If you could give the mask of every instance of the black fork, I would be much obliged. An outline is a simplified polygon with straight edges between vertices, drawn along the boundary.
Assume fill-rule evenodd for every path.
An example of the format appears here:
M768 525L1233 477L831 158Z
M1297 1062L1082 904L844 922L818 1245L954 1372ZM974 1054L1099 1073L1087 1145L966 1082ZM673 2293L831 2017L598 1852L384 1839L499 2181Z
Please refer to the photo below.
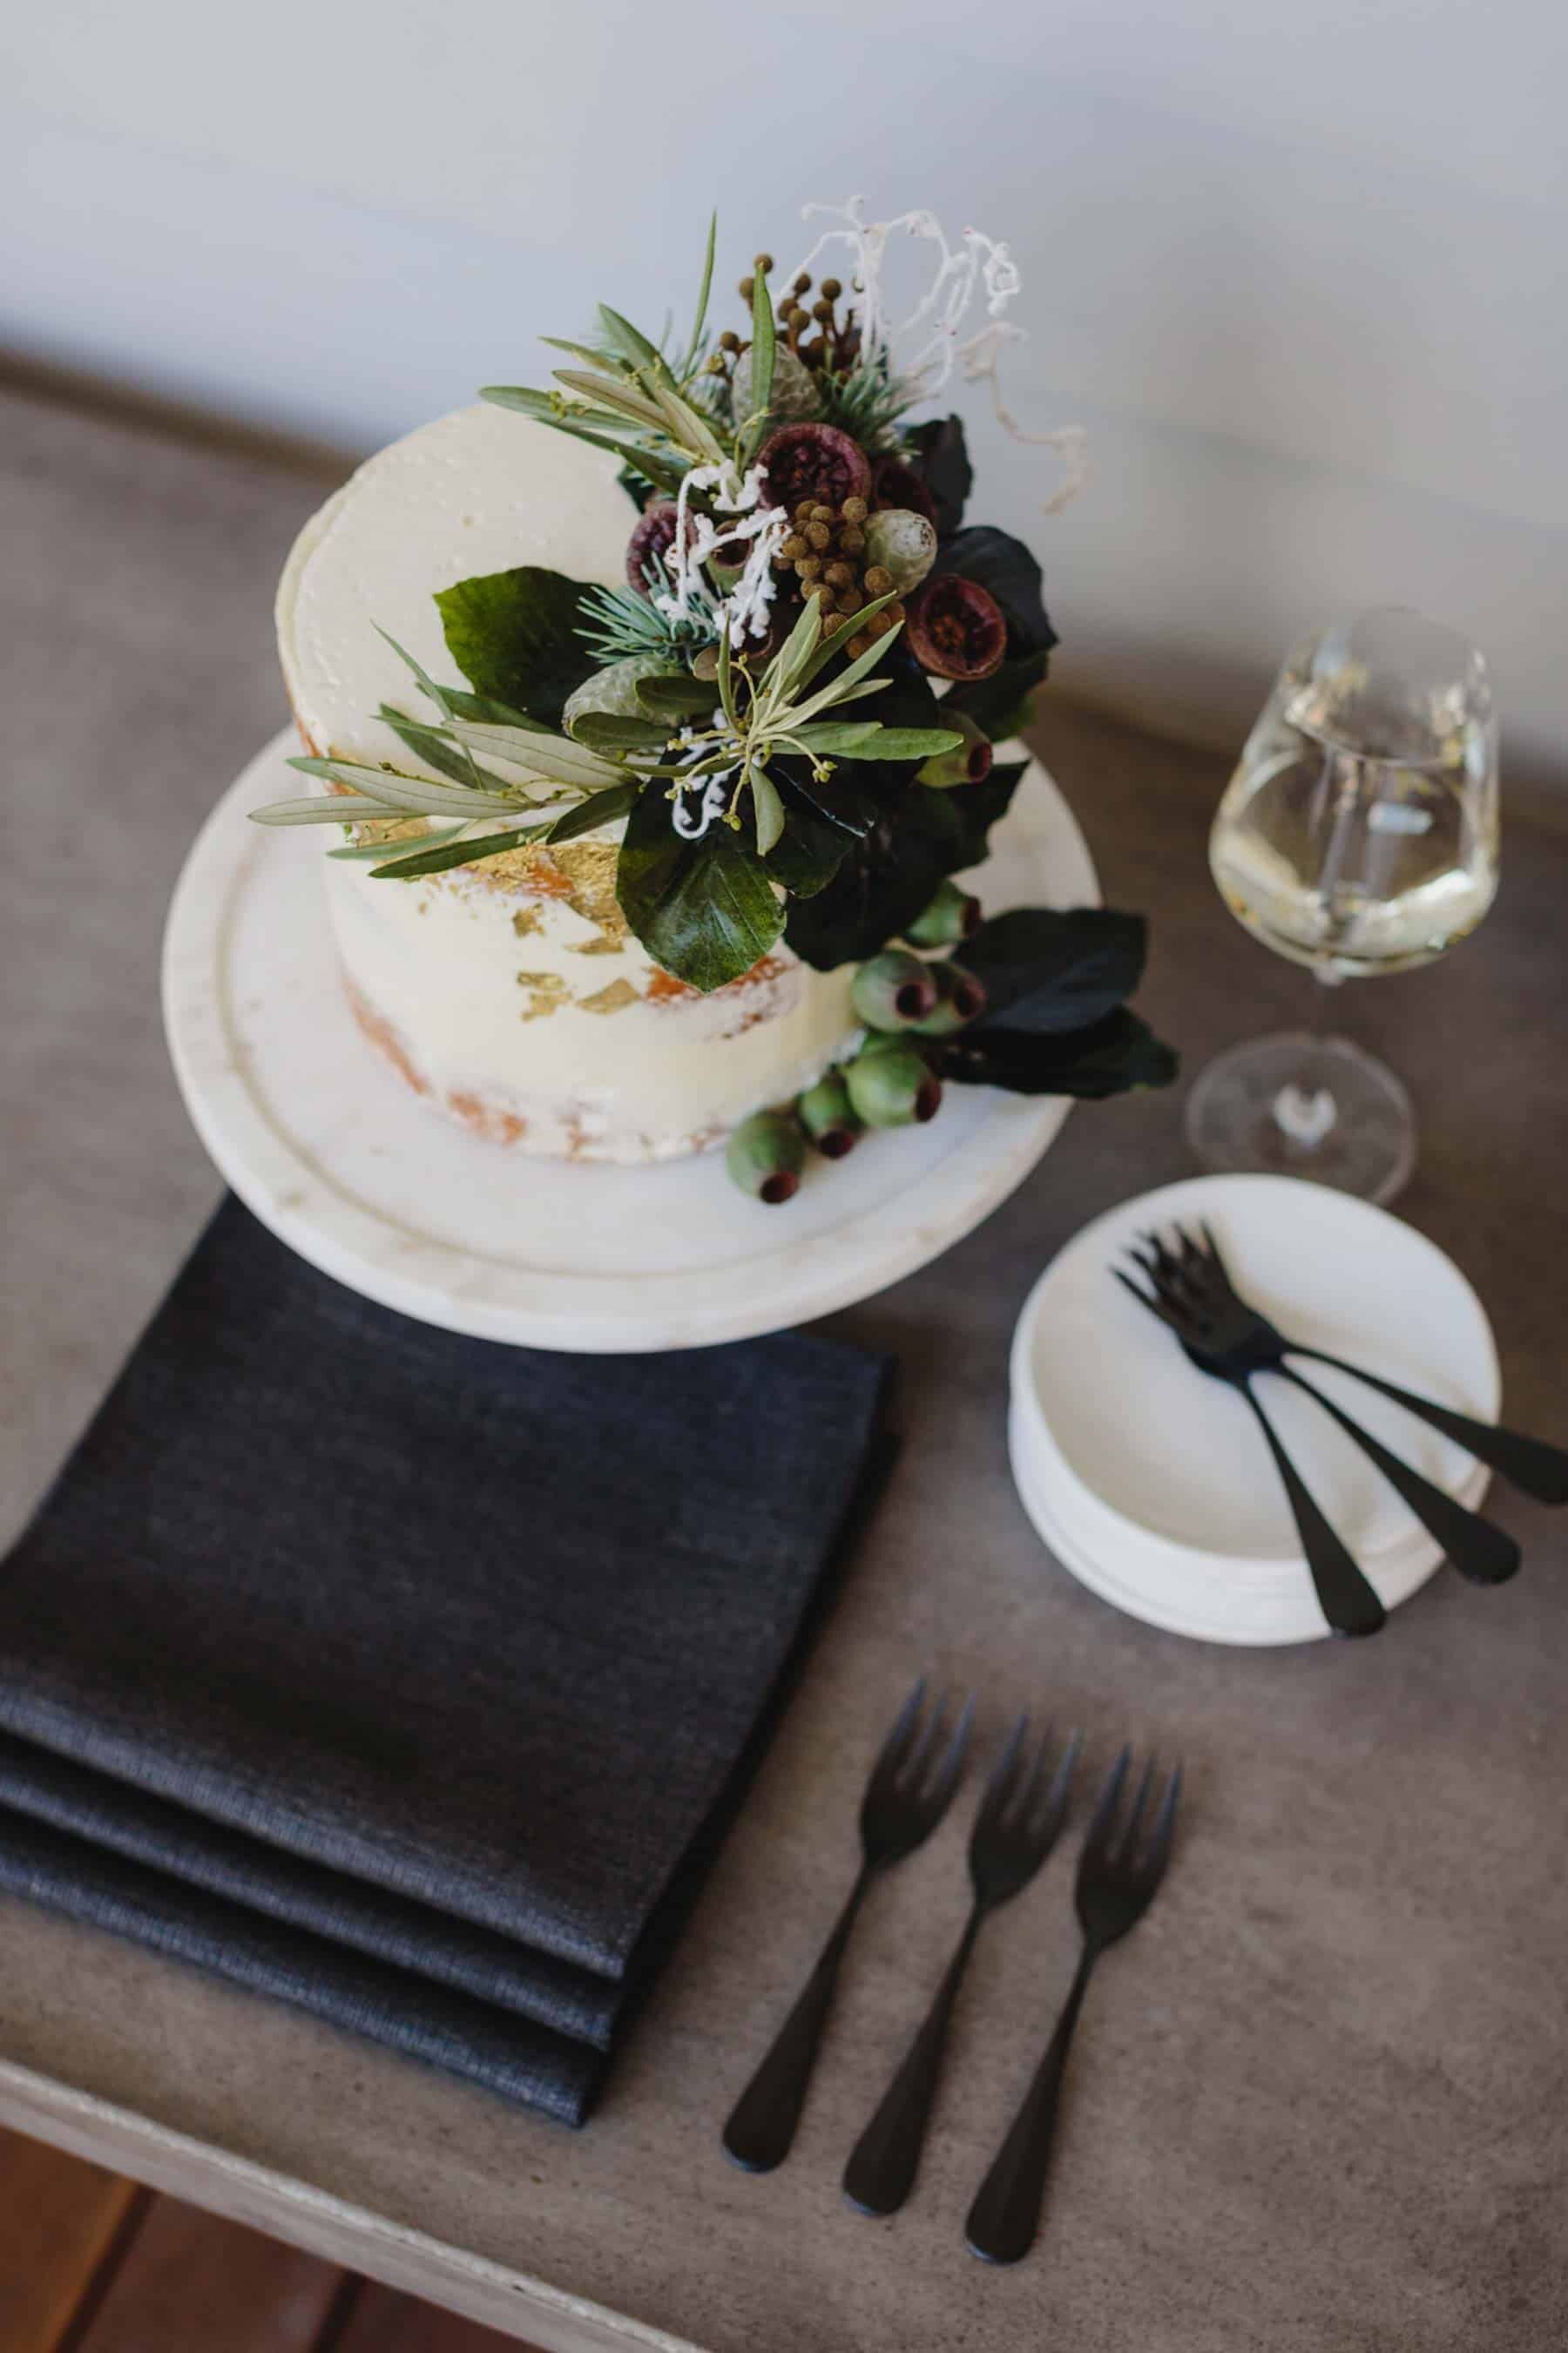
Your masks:
M1326 1352L1289 1339L1237 1293L1211 1229L1204 1222L1202 1247L1178 1228L1184 1260L1212 1313L1240 1313L1252 1319L1255 1346L1266 1351L1268 1366L1289 1372L1280 1360L1287 1353L1325 1364L1364 1383L1440 1431L1533 1500L1558 1506L1568 1502L1568 1452L1546 1441L1468 1417Z
M1017 2262L1028 2252L1037 2233L1068 2053L1092 1971L1100 1955L1141 1920L1163 1879L1171 1851L1181 1781L1180 1767L1172 1773L1145 1837L1142 1824L1156 1776L1152 1757L1144 1766L1131 1808L1121 1820L1121 1798L1131 1754L1123 1746L1109 1774L1080 1855L1074 1898L1083 1941L1080 1958L1058 2022L1016 2117L970 2210L964 2233L972 2253L996 2264Z
M928 1710L924 1678L916 1684L888 1736L865 1788L859 1820L862 1861L850 1894L807 1982L725 2126L722 2143L728 2155L747 2171L771 2171L787 2156L795 2136L831 2005L842 1957L858 1915L877 1876L917 1850L942 1820L959 1782L973 1722L973 1701L966 1697L950 1731L946 1694Z
M1178 1227L1175 1252L1152 1236L1148 1256L1135 1253L1155 1287L1152 1302L1133 1284L1127 1286L1175 1330L1190 1357L1206 1371L1215 1360L1279 1375L1310 1396L1363 1451L1437 1543L1458 1573L1476 1584L1500 1584L1515 1574L1521 1564L1520 1547L1510 1535L1456 1500L1385 1446L1286 1360L1289 1353L1300 1353L1336 1366L1340 1361L1310 1350L1300 1350L1236 1292L1215 1239L1205 1224L1202 1244ZM1466 1422L1465 1426L1509 1450L1521 1445L1533 1455L1552 1451L1487 1426Z
M993 1771L972 1832L968 1861L973 1896L968 1920L926 2015L886 2094L850 2156L842 2182L846 2197L861 2211L888 2215L900 2209L913 2186L940 2076L950 2021L967 1966L985 1918L1028 1885L1054 1847L1065 1816L1081 1737L1075 1732L1058 1754L1048 1730L1026 1754L1024 1747L1028 1720L1026 1715L1016 1723Z

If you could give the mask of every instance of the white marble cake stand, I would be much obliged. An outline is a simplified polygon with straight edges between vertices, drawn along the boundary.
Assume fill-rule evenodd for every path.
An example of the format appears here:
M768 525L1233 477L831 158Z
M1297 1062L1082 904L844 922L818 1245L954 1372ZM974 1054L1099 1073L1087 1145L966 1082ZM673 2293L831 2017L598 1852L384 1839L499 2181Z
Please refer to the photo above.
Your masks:
M174 1063L193 1123L221 1173L258 1218L306 1259L366 1296L435 1324L507 1343L582 1352L643 1352L715 1344L795 1324L869 1295L931 1261L970 1231L1021 1182L1059 1131L1070 1105L954 1086L930 1126L871 1135L842 1164L816 1163L793 1202L773 1209L731 1187L718 1153L636 1170L526 1158L471 1136L413 1095L361 1039L343 1000L321 886L321 836L316 829L265 830L247 822L247 810L292 791L287 732L261 752L219 802L191 849L170 908L163 954L164 1017ZM984 881L987 905L1099 903L1098 881L1083 838L1055 785L1033 765L994 842Z

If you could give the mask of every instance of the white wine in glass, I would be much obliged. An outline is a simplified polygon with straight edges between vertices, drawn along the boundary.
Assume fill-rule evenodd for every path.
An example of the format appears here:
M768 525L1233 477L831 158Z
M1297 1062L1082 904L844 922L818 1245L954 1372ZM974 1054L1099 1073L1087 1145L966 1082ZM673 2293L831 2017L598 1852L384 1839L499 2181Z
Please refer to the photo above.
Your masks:
M1222 799L1210 837L1211 869L1229 911L1270 949L1310 968L1321 984L1400 972L1434 959L1468 934L1489 909L1498 883L1497 724L1482 656L1457 634L1403 608L1385 608L1333 626L1287 659ZM1207 1166L1299 1173L1382 1201L1396 1193L1414 1167L1416 1135L1407 1096L1394 1075L1347 1040L1319 1034L1321 1025L1232 1049L1200 1076L1188 1106L1189 1138Z

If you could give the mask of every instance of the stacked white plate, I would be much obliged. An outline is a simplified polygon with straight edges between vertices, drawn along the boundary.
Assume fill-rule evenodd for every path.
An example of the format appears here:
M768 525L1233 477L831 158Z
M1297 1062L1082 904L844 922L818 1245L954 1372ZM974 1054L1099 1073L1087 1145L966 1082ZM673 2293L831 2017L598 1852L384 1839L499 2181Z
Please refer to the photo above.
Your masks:
M1120 1206L1084 1229L1053 1261L1030 1293L1017 1324L1011 1358L1010 1451L1020 1499L1060 1565L1110 1604L1167 1630L1229 1644L1283 1644L1327 1634L1283 1490L1255 1419L1242 1397L1192 1366L1173 1337L1111 1278L1150 1230L1208 1222L1237 1289L1289 1335L1479 1419L1496 1420L1501 1399L1497 1354L1486 1313L1466 1278L1435 1245L1385 1211L1327 1188L1277 1176L1226 1176L1179 1182ZM1259 1398L1312 1493L1390 1609L1407 1599L1440 1566L1441 1553L1372 1464L1315 1402L1276 1374L1258 1380ZM1489 1475L1470 1456L1364 1384L1303 1359L1299 1369L1384 1443L1466 1504L1479 1504Z

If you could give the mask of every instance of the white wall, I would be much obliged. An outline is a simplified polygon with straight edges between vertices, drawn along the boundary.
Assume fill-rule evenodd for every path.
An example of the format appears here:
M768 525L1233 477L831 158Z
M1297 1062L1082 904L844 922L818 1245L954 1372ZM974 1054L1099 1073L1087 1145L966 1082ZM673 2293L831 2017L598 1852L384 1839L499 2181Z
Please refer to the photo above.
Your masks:
M645 318L688 298L710 203L719 195L727 279L764 242L784 258L799 199L866 191L879 212L921 203L1010 238L1024 268L1030 343L1010 381L1024 421L1090 427L1097 481L1061 518L1038 517L1050 468L980 424L984 512L1030 535L1047 564L1068 685L1209 733L1238 724L1283 643L1336 606L1405 598L1467 627L1492 654L1517 750L1558 764L1568 625L1568 308L1563 290L1565 17L1554 0L994 0L989 8L870 0L537 5L537 0L282 0L246 12L215 0L12 0L0 96L0 344L356 447L384 439L493 379L538 380L537 329L572 332L599 294Z

